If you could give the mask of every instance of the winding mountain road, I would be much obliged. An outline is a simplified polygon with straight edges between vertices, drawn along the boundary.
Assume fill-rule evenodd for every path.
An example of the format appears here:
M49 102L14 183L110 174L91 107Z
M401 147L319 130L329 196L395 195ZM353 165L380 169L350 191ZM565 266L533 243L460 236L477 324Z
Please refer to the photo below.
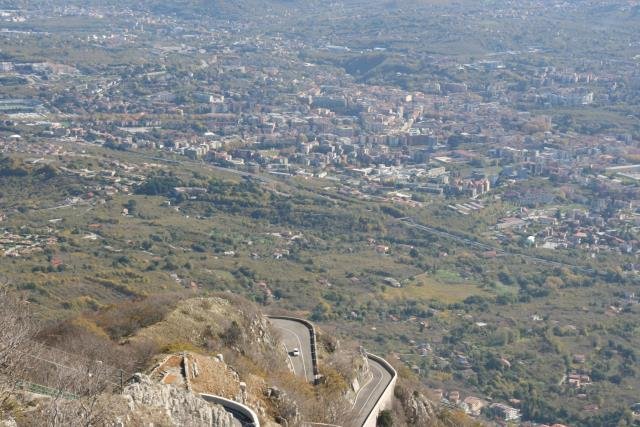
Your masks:
M377 413L372 414L376 409L380 400L394 381L396 374L392 368L384 366L385 360L367 353L370 371L370 375L361 386L356 395L354 403L345 418L349 420L344 427L360 427L372 425L371 420L377 418ZM302 377L311 383L315 379L312 355L315 353L311 329L313 328L311 324L301 319L269 317L271 323L281 336L283 344L288 354L289 362L293 371L298 377ZM294 347L299 349L300 355L296 357L290 356ZM308 422L302 424L312 426L328 425L319 423Z
M371 375L370 379L364 384L358 392L352 409L346 418L353 421L347 425L351 427L362 427L365 423L370 413L374 410L377 403L393 380L391 373L379 363L369 357L369 364Z
M293 320L278 318L270 318L269 320L275 328L280 333L282 340L281 340L288 354L288 360L296 376L303 377L309 382L313 382L315 378L314 371L312 354L311 335L309 328L303 323ZM292 352L295 348L299 348L300 356L292 356Z

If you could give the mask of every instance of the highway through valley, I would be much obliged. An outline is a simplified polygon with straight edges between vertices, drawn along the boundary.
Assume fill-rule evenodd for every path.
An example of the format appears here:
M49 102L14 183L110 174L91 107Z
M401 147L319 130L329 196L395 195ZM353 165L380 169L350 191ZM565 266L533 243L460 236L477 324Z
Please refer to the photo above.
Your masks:
M455 241L464 245L487 251L494 251L499 255L518 256L535 263L541 264L553 267L567 267L581 272L591 274L595 271L582 266L551 260L516 252L512 252L473 240L431 227L416 223L412 218L406 217L398 220L407 226L421 230L433 235Z

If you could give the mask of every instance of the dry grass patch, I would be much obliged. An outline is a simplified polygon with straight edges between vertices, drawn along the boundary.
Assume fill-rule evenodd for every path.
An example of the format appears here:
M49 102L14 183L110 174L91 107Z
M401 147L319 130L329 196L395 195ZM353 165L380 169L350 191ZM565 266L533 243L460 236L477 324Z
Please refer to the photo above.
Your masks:
M417 276L407 286L400 288L388 289L383 293L385 300L403 299L424 300L422 301L436 300L445 303L453 303L460 302L471 296L488 296L487 292L481 289L475 284L464 281L458 282L447 281L446 283L426 273Z

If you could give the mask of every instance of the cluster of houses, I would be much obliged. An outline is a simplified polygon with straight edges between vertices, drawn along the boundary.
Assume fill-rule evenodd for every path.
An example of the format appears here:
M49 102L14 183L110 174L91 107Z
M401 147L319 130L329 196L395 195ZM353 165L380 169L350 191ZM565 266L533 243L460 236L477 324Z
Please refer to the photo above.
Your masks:
M561 206L557 205L552 209L530 209L523 207L500 219L494 228L496 237L503 241L516 240L526 238L528 244L545 249L578 249L596 254L602 252L614 252L628 254L633 254L640 249L640 242L627 231L640 222L640 209L635 200L610 202L609 208L613 210L611 216L607 218L597 211L586 208L561 211Z
M514 110L505 99L552 106L583 106L606 99L606 90L620 79L598 70L588 71L545 66L534 68L530 90L505 87L497 83L488 86L484 92L476 94L468 83L431 80L422 91L407 91L391 85L365 85L338 69L300 62L295 52L313 47L332 52L336 46L309 46L304 41L278 37L253 37L247 33L200 27L186 29L167 17L134 16L132 11L111 11L129 16L132 26L119 39L111 34L93 35L87 42L111 47L115 42L130 43L163 25L167 28L152 49L161 56L187 52L199 60L198 73L189 73L190 90L181 89L186 75L161 65L138 71L127 69L127 81L143 88L144 97L130 94L120 75L82 75L72 66L53 63L0 63L0 75L78 78L73 99L74 114L66 127L47 122L49 99L9 99L0 101L0 114L38 114L43 117L21 116L13 119L38 123L55 137L71 137L121 149L143 149L162 150L196 160L287 177L295 175L337 180L344 186L365 195L376 195L398 186L406 196L398 202L436 197L476 199L504 188L504 199L525 206L553 203L553 192L543 190L509 191L510 186L537 178L550 178L568 187L589 187L596 183L616 187L619 183L603 170L623 164L634 140L630 134L584 135L558 129L550 116ZM635 248L619 236L595 236L595 230L564 230L551 227L544 230L536 240L549 249L593 245L593 237L609 246L617 242L621 250L631 251ZM493 73L505 69L505 58L480 59L471 64L456 65L451 58L431 58L443 67L455 66ZM611 217L599 214L607 206L594 206L589 215L597 223L602 216L607 228ZM476 211L478 206L453 203L453 210L465 216ZM78 15L98 13L88 8L68 8L60 13ZM514 228L518 221L503 221L497 228ZM175 125L196 117L195 125ZM628 180L635 175L619 171ZM65 104L56 104L64 112Z
M505 422L519 422L521 418L520 410L512 406L501 403L493 403L475 396L468 396L463 399L459 391L453 390L446 392L441 389L436 389L431 391L432 395L432 399L439 402L446 407L462 410L467 414L474 417L478 417L482 415ZM520 404L516 400L514 404Z
M0 233L0 257L18 257L27 256L37 252L41 252L45 249L56 245L58 242L57 236L49 235L29 234L25 235L21 235L9 232L5 230Z

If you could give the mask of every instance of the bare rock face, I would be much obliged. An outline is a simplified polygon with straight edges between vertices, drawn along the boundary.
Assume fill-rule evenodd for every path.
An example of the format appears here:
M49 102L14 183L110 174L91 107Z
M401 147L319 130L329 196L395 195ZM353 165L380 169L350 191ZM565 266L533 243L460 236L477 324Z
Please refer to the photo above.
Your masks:
M421 393L415 391L401 400L404 408L407 424L411 426L423 426L427 425L435 419L435 412L433 403L429 400Z
M272 334L269 326L268 321L265 317L261 316L257 316L250 319L248 329L250 337L252 337L254 341L260 344L265 344L273 347L277 346L278 341Z
M296 403L277 387L270 387L265 390L265 396L270 400L277 412L276 418L276 422L284 426L295 426L300 424L300 412Z
M132 382L125 387L123 395L127 402L131 411L135 412L138 407L152 407L164 409L174 426L199 426L222 427L235 427L234 418L220 406L211 404L191 393L172 386L155 383L148 376L141 374L136 374Z
M356 354L351 361L353 376L350 380L350 386L346 393L345 398L348 401L353 404L358 393L362 387L364 385L371 379L371 373L368 359L365 352L362 350Z
M357 357L355 357L353 362L356 376L355 375L355 380L357 380L359 386L365 384L369 378L371 374L369 363L369 359L367 357L365 352L361 349ZM359 387L355 389L352 390L357 393L359 391Z

